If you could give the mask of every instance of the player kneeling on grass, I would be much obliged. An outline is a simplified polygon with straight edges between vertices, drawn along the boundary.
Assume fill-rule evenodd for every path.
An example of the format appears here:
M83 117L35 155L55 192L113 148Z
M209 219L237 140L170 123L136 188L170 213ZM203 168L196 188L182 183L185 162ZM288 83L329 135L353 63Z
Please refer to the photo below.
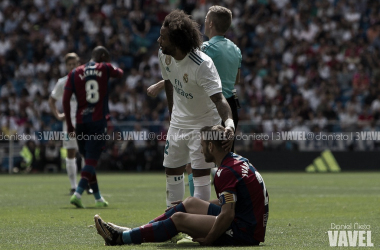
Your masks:
M257 245L264 241L268 214L268 207L269 199L263 178L247 159L232 152L226 153L222 147L222 141L220 137L208 138L207 133L215 134L220 133L225 133L225 129L219 125L202 127L201 132L201 138L202 151L207 162L214 162L218 167L215 179L215 189L218 199L207 202L190 196L182 202L180 201L174 203L175 205L168 209L164 213L147 224L137 228L131 229L104 222L99 215L95 215L95 224L98 232L104 239L107 245L138 244L145 242L163 242L169 240L180 232L187 234L202 245Z

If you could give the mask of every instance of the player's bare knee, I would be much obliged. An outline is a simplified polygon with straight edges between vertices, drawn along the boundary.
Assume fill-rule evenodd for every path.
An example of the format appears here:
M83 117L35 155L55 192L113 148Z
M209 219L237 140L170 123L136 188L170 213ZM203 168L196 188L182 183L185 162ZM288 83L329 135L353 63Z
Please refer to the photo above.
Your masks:
M67 149L67 158L70 159L74 159L76 154L76 149Z
M186 217L186 213L181 212L177 212L175 213L171 216L171 218L172 220L176 226L179 231L178 225L179 227L184 221Z
M199 206L200 206L199 201L201 200L195 197L189 197L187 198L183 201L183 204L185 208L188 213L194 213L195 209L196 211Z
M194 203L194 199L196 199L196 198L189 196L191 197L187 197L183 202L183 206L184 204L185 208L191 207Z
M210 169L192 169L193 175L193 177L197 177L206 176L210 175Z
M186 165L186 170L187 174L191 174L192 172L191 164L190 163Z
M185 169L185 165L177 168L167 168L166 166L165 170L165 173L168 175L181 175L183 174Z

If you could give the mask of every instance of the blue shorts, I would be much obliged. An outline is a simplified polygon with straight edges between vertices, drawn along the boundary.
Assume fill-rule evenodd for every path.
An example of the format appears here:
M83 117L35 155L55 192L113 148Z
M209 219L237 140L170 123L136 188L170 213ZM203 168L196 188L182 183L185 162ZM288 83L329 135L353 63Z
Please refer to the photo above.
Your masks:
M102 152L105 148L106 143L107 127L107 120L102 120L100 121L93 122L78 124L76 126L76 135L78 146L79 151L85 159L89 159L98 160Z
M259 245L260 242L252 238L253 233L251 235L239 229L245 227L244 223L240 222L237 218L235 218L228 229L216 240L214 241L212 245L215 246L240 246L255 245ZM214 204L210 204L208 210L208 215L212 215L217 216L220 214L221 210L221 206L216 205Z

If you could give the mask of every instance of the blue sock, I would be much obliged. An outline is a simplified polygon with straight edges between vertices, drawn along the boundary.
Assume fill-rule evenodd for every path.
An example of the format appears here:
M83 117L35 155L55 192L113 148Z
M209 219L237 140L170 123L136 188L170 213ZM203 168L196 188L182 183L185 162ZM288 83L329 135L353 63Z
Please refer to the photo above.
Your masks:
M90 186L93 191L93 196L94 194L95 199L100 199L101 197L101 195L99 189L97 181L96 183L91 183Z
M88 180L84 178L80 178L82 179L80 180L76 189L76 192L80 194L82 194L88 185Z
M186 210L182 202L181 203L172 208L166 212L162 214L148 223L149 224L151 224L158 221L162 221L167 219L171 217L174 213L179 212L185 212L186 214Z
M82 179L81 179L76 189L76 192L80 194L83 194L84 190L80 185L85 185L85 184L80 182L82 182ZM88 185L88 181L85 179L83 179L83 183L85 181L87 181L87 185Z
M81 172L81 179L78 184L78 186L76 190L79 194L82 194L85 189L87 189L89 181L90 180L92 179L94 174L95 174L95 170L94 167L87 165L85 165Z
M192 196L193 198L194 194L194 184L193 179L193 175L192 173L188 175L189 187L190 192L190 196Z
M92 175L92 179L90 181L90 186L93 191L93 196L94 194L95 199L100 199L101 197L100 190L99 192L99 187L97 181L97 177L94 169L94 174Z
M143 227L135 228L130 231L124 231L122 237L124 244L140 244L144 242L163 242L168 240L178 234L178 232L173 221L169 218L162 221L155 222L151 224L144 225Z

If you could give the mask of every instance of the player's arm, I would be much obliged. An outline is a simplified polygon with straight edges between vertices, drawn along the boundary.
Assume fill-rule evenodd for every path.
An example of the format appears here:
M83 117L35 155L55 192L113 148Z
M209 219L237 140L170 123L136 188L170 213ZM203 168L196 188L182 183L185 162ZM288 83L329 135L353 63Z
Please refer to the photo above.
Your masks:
M220 92L210 96L210 97L216 106L217 110L225 125L226 131L227 140L223 141L222 144L223 149L229 152L231 148L233 143L234 137L234 133L235 129L234 124L232 117L232 112L230 107L227 101L221 92Z
M66 121L68 133L74 132L74 128L71 120L71 116L70 114L71 110L70 103L71 97L73 93L71 85L72 77L71 71L66 82L64 89L64 92L62 101L64 113Z
M65 115L64 113L60 113L56 107L56 105L55 105L57 100L54 97L50 96L49 97L49 101L48 99L49 106L53 114L56 118L56 119L60 121L64 121L65 119Z
M108 63L106 63L106 64L110 71L110 77L117 78L121 78L123 75L123 70L119 68L114 67L112 64Z
M148 87L147 91L147 95L151 97L156 97L165 87L164 80L162 80Z
M227 191L224 191L220 197L221 205L222 207L221 212L216 219L214 224L207 236L204 238L195 239L195 241L197 241L202 245L210 245L217 239L228 229L232 222L235 216L236 195Z
M164 80L165 91L166 93L168 105L170 115L171 113L172 115L173 103L173 86L170 81L171 80Z
M223 121L225 121L228 119L232 119L232 112L230 107L227 101L221 92L220 92L210 96L210 97L216 106L218 112ZM231 127L234 128L234 126ZM226 126L227 128L227 125Z

